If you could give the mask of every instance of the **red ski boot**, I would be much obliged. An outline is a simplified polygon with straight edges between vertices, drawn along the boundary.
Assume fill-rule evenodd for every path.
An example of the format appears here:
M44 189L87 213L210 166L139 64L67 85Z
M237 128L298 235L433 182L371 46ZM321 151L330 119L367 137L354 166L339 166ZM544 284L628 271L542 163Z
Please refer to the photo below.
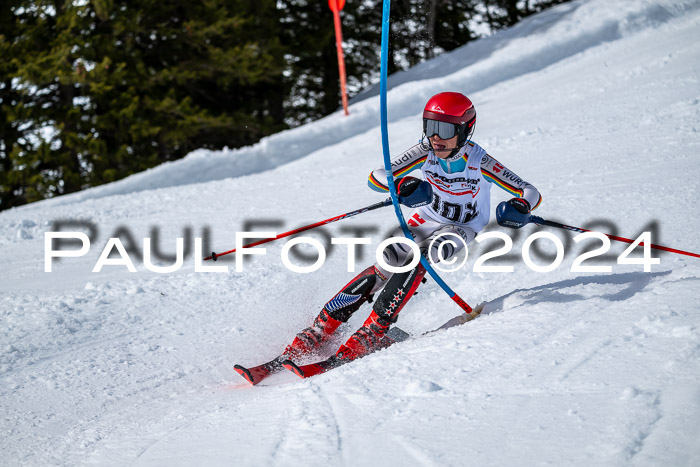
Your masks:
M371 299L371 293L378 279L384 280L374 266L370 266L359 274L352 280L326 304L311 326L301 331L286 349L283 355L289 359L294 360L314 350L324 343L342 323L347 321L358 308L365 302Z
M290 360L294 360L304 355L317 348L330 338L333 333L343 322L331 317L324 308L315 319L312 325L298 333L293 342L285 350L283 354Z
M381 317L373 310L362 326L350 337L346 343L339 348L336 354L337 357L346 360L354 360L373 352L383 347L382 343L382 339L390 326L391 322L385 318Z

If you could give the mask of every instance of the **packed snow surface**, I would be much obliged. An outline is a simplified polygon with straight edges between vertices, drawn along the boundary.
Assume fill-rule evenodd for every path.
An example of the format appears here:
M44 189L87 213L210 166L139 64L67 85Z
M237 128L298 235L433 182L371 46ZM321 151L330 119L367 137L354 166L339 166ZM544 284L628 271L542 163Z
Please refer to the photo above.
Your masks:
M600 240L573 241L574 233L531 225L514 232L489 224L488 228L511 234L515 244L507 257L487 261L487 265L513 265L514 273L472 271L477 258L503 243L472 244L465 268L441 276L472 306L485 301L485 311L474 321L421 337L461 313L459 309L431 279L403 310L397 324L415 338L306 381L284 371L253 388L233 371L232 364L256 365L275 357L350 278L346 247L335 246L321 269L305 275L289 271L279 258L286 239L266 245L266 256L249 257L240 273L232 260L216 262L228 272L197 272L193 238L204 238L204 251L234 249L237 232L252 230L281 232L378 202L386 197L366 189L367 173L382 164L378 98L369 91L351 106L349 118L337 113L312 124L272 136L251 147L220 152L202 151L115 183L0 213L0 465L450 465L505 466L521 465L700 466L700 258L653 251L660 262L645 273L643 265L616 264L627 245L615 242L605 257L584 261L583 266L610 266L609 272L571 272L576 257L601 246ZM395 154L420 138L422 105L433 93L448 90L465 92L475 103L479 117L474 140L542 192L544 200L536 214L548 219L631 238L649 230L653 243L700 253L700 5L697 1L593 0L570 2L533 17L511 29L473 43L392 78L388 99L390 147ZM371 236L373 243L361 249L356 272L372 263L376 247L397 223L390 207L345 220L308 235L326 243L329 236ZM534 272L520 257L526 237L541 230L555 234L565 245L564 261L551 272ZM46 273L44 234L57 229L89 233L92 245L85 256L55 259ZM157 267L173 265L176 238L183 237L188 255L176 273L149 272L142 259L146 236L163 252L152 260ZM110 237L120 237L135 267L109 264L92 273ZM366 304L316 358L328 355L359 326L371 309ZM543 239L536 243L549 257L534 260L543 266L554 257L554 245ZM494 186L492 205L510 196Z

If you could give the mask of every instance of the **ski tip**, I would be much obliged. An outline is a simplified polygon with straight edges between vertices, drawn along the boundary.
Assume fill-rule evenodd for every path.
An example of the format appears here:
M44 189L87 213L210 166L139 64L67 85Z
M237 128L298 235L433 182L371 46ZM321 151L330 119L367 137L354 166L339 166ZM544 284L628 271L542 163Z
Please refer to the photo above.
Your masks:
M304 373L293 361L289 360L285 360L282 362L282 366L286 369L293 372L294 373L301 378L305 377Z
M240 365L236 364L235 366L234 364L234 370L249 382L251 384L255 386L256 382L248 369Z

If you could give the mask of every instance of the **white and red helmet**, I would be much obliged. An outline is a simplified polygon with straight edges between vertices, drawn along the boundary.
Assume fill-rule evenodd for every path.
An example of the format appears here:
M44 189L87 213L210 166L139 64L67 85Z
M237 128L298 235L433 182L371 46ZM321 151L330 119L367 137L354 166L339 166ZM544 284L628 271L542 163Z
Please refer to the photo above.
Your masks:
M437 133L442 139L448 139L459 134L458 143L460 147L469 139L473 131L476 120L476 113L472 102L465 95L455 92L444 92L435 95L429 99L425 106L423 114L423 128L425 136L429 137Z

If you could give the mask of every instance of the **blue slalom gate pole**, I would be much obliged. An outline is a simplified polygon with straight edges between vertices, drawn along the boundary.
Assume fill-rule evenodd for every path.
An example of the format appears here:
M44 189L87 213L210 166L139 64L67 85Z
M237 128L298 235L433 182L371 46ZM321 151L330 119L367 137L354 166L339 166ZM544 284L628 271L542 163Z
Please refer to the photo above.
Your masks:
M408 239L413 240L413 237L408 227L401 211L395 186L393 174L391 166L388 136L387 113L387 77L388 51L390 16L390 0L383 0L382 32L381 45L380 100L381 128L384 165L387 176L387 181L394 209L404 234ZM430 275L438 284L466 313L471 315L479 313L477 312L473 313L473 309L455 292L446 284L433 268L428 259L420 255L420 262Z

